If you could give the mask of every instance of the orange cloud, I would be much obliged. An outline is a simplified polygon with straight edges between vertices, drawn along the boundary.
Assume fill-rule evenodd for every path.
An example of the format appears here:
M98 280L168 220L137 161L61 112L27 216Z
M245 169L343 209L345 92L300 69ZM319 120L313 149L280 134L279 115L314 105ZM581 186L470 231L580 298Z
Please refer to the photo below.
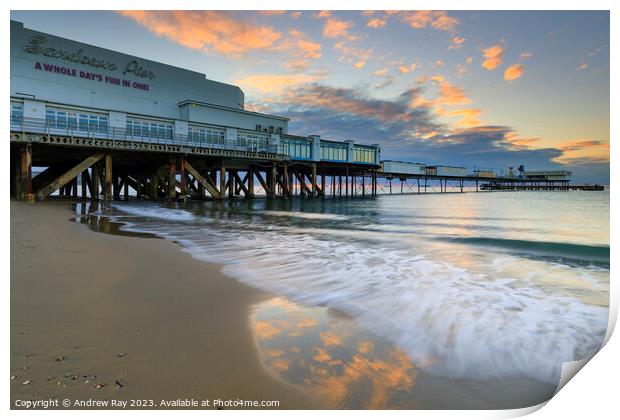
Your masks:
M482 67L488 70L492 70L503 64L503 54L505 50L503 46L498 44L483 50L483 54L485 59L482 64Z
M386 68L382 68L384 69L376 70L373 74L374 76L381 77L387 75L388 71L388 69Z
M259 10L258 13L267 16L273 16L282 15L286 13L286 11L284 10Z
M454 85L449 82L444 80L439 85L440 96L438 102L442 105L458 105L469 104L471 101L465 94L464 90L458 86Z
M273 48L278 40L281 39L282 34L269 26L257 25L252 23L234 19L230 14L220 11L118 11L121 15L130 19L147 28L156 35L164 37L189 48L226 55L236 55L255 50L267 50Z
M349 21L340 20L336 18L329 17L325 22L323 29L323 36L327 38L332 38L349 37L349 30L353 25L353 23Z
M464 38L456 36L451 38L451 44L449 47L449 49L457 49L461 48L465 40L465 38Z
M301 17L302 13L301 11L294 11L296 12L291 12L290 14L293 19L299 19L297 18Z
M461 118L457 123L457 125L465 127L475 127L481 125L481 122L478 118L482 112L480 109L466 108L447 112L447 115Z
M583 70L589 67L590 66L586 63L585 62L581 63L578 67L577 70Z
M459 19L448 16L447 12L443 11L405 11L399 13L401 16L401 21L408 24L415 29L423 29L429 27L442 31L453 31L459 23Z
M387 19L383 17L375 17L377 18L372 18L367 21L366 26L375 29L380 28L385 26L387 22Z
M316 59L321 58L321 44L301 39L296 42L297 47L300 52L302 57Z
M347 42L343 41L339 41L334 44L334 48L343 54L337 59L341 62L344 62L352 65L354 69L359 69L363 68L372 55L372 49L367 49L359 48L351 46Z
M563 154L552 160L558 163L565 164L596 163L608 163L610 160L610 146L609 142L597 140L578 139L558 144L555 147L562 150Z
M504 80L509 81L513 81L518 79L522 76L525 71L525 66L522 64L513 64L506 68L506 69L504 73Z
M404 66L404 65L398 67L399 72L402 74L406 74L413 71L417 68L417 64L415 63L413 63L408 66Z
M277 94L296 86L317 81L321 78L316 75L300 73L296 74L271 74L253 75L234 80L234 83L244 89L266 93Z

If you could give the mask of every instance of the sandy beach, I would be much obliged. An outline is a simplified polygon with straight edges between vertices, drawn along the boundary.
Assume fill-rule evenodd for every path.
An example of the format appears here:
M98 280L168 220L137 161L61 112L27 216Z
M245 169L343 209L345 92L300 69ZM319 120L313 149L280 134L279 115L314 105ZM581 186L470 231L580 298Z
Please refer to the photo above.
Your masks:
M279 408L371 408L452 409L519 408L534 405L552 397L554 386L527 379L510 379L479 381L434 377L413 364L400 348L371 333L343 313L324 306L307 306L255 289L221 273L219 265L196 260L171 241L117 230L119 226L97 216L97 229L93 217L81 217L67 200L32 204L11 202L11 399L13 409L16 400L42 400L51 398L77 400L147 400L147 404L187 399L279 401Z
M70 222L70 203L52 202L34 205L11 202L11 401L49 398L90 399L224 399L279 400L281 408L308 408L316 406L316 402L271 377L261 366L247 321L249 306L265 298L262 293L221 274L218 266L196 261L172 243L155 238L133 238L93 233L83 225Z

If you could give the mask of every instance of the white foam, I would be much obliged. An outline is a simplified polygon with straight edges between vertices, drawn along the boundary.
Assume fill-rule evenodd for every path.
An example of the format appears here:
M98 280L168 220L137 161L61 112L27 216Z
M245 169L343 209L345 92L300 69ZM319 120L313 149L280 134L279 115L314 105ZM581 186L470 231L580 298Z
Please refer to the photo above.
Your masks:
M153 223L140 222L133 228L176 240L197 259L224 264L225 273L257 287L312 305L325 305L345 311L373 332L399 345L417 364L435 374L453 377L487 379L498 377L528 377L551 383L558 383L562 363L590 356L599 349L607 326L607 308L588 304L576 297L563 295L532 281L525 275L521 278L502 277L502 267L519 261L496 258L487 268L476 266L465 268L434 259L428 254L366 241L355 241L352 236L318 235L307 229L283 228L271 225L249 226L218 218L217 224ZM164 220L179 216L178 211L158 208L158 213Z

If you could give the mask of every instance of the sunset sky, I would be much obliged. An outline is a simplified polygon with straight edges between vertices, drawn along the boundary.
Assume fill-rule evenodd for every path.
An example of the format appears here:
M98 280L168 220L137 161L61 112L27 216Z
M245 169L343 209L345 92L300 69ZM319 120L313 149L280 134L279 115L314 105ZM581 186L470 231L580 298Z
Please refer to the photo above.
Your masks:
M38 12L11 12L11 18L23 22L26 27L169 64L205 73L207 78L239 85L246 93L246 108L291 117L289 132L302 135L320 134L323 138L382 144L382 158L494 168L523 165L528 169L568 168L574 172L576 181L609 182L609 12L583 12L373 11L204 12L200 11Z

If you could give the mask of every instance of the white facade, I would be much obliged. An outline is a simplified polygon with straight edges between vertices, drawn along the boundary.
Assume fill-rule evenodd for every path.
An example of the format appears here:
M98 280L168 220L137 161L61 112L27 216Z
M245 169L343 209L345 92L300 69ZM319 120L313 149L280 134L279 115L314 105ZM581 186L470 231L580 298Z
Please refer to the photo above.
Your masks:
M158 119L175 125L175 134L186 134L185 125L176 121L182 121L234 127L256 130L257 126L272 128L274 132L286 133L288 129L288 118L244 111L244 94L239 87L206 79L204 74L132 56L28 29L21 22L11 21L11 51L10 64L12 101L24 105L23 118L44 119L47 106L78 110L101 110L109 114L110 127L124 127L127 114Z
M388 173L398 174L415 175L425 175L425 165L423 164L414 163L397 161L383 161L382 164L383 172Z
M318 136L293 136L288 134L288 118L244 110L244 94L239 87L207 79L204 74L94 46L25 28L21 22L11 21L10 91L11 101L11 130L41 132L59 135L83 136L122 140L179 144L204 147L288 154L293 160L328 161L347 162L368 165L380 165L380 145L357 145L353 141L341 142L323 140Z

